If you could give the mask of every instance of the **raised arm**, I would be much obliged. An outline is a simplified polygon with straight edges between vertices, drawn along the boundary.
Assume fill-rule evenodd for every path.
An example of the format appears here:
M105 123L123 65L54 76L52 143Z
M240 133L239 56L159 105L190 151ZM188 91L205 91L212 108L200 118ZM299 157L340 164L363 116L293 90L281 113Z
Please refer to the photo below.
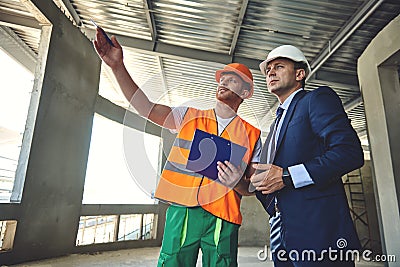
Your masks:
M124 64L122 47L121 47L114 35L110 38L114 46L111 46L107 41L99 28L96 32L96 37L93 43L97 53L104 63L110 67L125 97L138 112L142 116L165 128L174 129L176 128L170 107L163 105L151 102L141 89L138 86L134 81L128 72Z

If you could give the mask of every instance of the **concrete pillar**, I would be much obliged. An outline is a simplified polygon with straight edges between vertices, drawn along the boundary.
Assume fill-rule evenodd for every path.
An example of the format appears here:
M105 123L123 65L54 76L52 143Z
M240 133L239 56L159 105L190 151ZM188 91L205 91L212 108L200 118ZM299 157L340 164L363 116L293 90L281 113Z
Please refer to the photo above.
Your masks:
M400 126L398 117L400 113L400 91L398 70L400 63L400 15L385 27L372 41L358 60L358 68L359 82L364 101L370 147L373 164L375 193L377 200L377 206L383 250L385 254L395 255L399 259L400 243L400 201L399 197L400 189ZM387 266L398 266L394 261Z
M35 76L35 86L34 90L38 95L38 103L36 116L33 126L33 133L29 150L29 161L26 168L26 174L21 203L19 209L20 214L17 225L13 249L9 252L0 254L0 262L6 264L57 256L72 253L75 243L81 207L95 103L97 98L100 72L100 61L93 48L91 43L61 12L52 1L22 1L30 6L36 18L40 19L45 13L49 23L45 24L42 29L40 49Z

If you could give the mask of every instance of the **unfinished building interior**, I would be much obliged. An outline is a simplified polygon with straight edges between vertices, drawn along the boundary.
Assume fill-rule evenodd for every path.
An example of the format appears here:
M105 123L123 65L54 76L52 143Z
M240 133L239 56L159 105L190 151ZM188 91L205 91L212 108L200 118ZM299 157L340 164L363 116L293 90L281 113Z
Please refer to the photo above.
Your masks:
M110 69L101 62L92 44L96 30L89 19L94 19L110 36L115 35L124 49L124 60L128 70L152 101L170 106L191 105L200 108L213 107L215 88L214 71L225 64L239 62L251 67L255 82L254 96L243 103L238 114L260 129L264 142L279 102L266 89L265 79L259 70L259 64L273 48L287 43L301 48L313 68L306 81L306 89L311 90L323 85L331 86L339 96L363 146L365 166L342 177L350 208L362 246L378 255L395 255L400 262L400 128L398 116L400 112L400 0L319 1L311 0L298 1L236 0L222 1L176 0L52 0L0 0L0 78L1 85L0 109L0 265L19 264L74 254L145 248L159 249L162 241L167 205L151 198L175 135L139 116L124 98ZM269 244L268 217L255 197L244 197L242 201L243 223L239 231L239 247L261 248ZM385 261L372 266L399 266L397 262ZM256 252L253 261L258 263Z

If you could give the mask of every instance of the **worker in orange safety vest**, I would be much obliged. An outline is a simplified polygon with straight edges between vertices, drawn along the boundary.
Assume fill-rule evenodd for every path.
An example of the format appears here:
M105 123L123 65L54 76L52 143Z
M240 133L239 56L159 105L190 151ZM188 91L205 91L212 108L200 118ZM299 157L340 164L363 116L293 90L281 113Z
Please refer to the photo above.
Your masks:
M237 266L238 229L242 221L240 210L241 196L251 194L248 190L250 176L255 172L252 163L258 163L261 152L260 130L248 123L237 115L238 109L243 100L251 97L254 91L253 76L247 66L239 63L232 63L227 65L222 69L216 71L215 78L218 84L216 94L216 103L215 108L207 110L201 110L190 107L173 107L151 102L130 76L124 64L122 48L114 36L111 39L113 46L108 42L101 30L97 29L94 45L99 56L111 69L125 97L138 112L142 116L161 126L177 132L177 136L161 175L159 183L154 197L171 204L167 211L163 241L157 266L164 266L183 267L196 265L199 249L203 250L202 255L203 266ZM236 167L228 161L217 163L218 179L210 179L200 174L186 169L186 165L195 130L199 130L220 136L247 149L240 165Z

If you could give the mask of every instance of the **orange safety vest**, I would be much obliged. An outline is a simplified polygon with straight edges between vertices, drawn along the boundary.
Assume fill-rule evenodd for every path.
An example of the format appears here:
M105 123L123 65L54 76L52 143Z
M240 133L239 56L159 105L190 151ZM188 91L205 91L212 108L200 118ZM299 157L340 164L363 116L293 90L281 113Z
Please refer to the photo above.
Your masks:
M242 220L242 216L240 212L240 207L241 195L218 182L186 169L186 165L195 131L197 129L213 134L218 135L218 126L214 109L206 110L200 110L192 108L188 108L183 120L181 128L172 147L166 163L162 172L158 186L155 193L155 197L170 203L190 207L200 206L217 217L236 224L241 224ZM226 127L220 136L247 148L241 166L244 171L252 158L254 148L260 136L260 130L245 121L237 115Z

